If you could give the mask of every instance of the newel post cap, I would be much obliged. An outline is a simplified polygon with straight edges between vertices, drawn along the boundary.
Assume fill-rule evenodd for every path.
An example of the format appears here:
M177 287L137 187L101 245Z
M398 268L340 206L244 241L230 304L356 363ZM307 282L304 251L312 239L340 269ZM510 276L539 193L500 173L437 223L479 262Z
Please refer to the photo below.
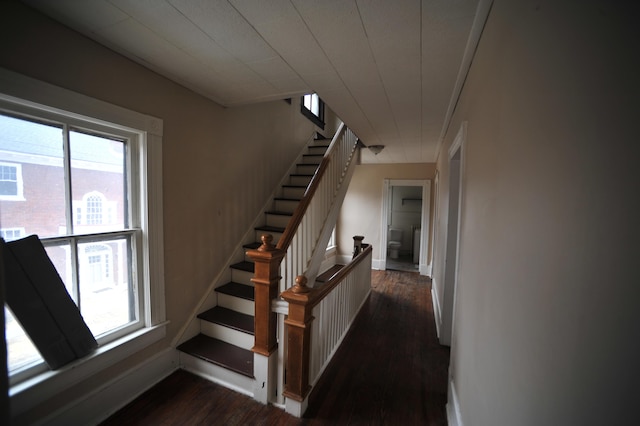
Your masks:
M308 282L307 278L303 275L298 275L295 280L296 284L292 287L292 291L297 294L303 293L307 293L311 290L307 287L307 282Z
M270 234L262 234L261 237L262 245L256 250L261 251L274 251L275 247L272 242L273 242L273 236Z

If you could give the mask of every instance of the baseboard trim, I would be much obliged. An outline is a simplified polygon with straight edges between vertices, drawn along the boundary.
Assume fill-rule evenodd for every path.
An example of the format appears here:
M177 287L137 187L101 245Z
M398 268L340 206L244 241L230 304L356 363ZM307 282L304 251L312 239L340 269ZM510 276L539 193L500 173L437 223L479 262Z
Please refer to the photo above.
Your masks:
M374 259L372 261L372 269L377 270L385 270L386 266L386 260Z
M178 369L178 357L174 348L168 348L139 365L129 370L78 399L73 401L42 419L38 419L38 423L47 424L97 424L103 421L150 388Z
M421 264L423 263L419 264L419 271L420 275L431 277L431 265L427 264Z
M460 409L459 402L453 379L451 378L449 379L448 402L446 406L448 423L449 426L464 426L462 421Z
M442 320L441 315L441 309L440 304L436 290L437 287L434 279L432 281L431 293L434 312L434 316L435 322L436 327L437 337L440 338L440 329Z

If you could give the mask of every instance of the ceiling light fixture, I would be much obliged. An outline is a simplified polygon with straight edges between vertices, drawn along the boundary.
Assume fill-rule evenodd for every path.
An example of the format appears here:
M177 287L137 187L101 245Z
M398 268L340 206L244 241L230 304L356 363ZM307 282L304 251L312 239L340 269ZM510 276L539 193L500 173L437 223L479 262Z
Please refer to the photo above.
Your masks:
M373 154L377 155L386 147L383 145L371 145L367 147Z

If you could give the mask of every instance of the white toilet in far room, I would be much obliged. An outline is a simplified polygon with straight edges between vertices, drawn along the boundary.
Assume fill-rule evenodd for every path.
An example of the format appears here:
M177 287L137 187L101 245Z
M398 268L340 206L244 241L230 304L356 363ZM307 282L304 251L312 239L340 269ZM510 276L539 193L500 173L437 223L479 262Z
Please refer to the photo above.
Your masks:
M402 245L402 236L403 232L402 229L391 228L389 229L388 240L389 238L388 244L389 256L393 259L397 259L399 256L399 251Z

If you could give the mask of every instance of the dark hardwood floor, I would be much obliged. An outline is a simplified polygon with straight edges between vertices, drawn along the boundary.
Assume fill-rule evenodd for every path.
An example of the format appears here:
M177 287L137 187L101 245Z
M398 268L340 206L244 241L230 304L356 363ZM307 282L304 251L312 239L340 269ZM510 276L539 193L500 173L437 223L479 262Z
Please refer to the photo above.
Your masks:
M352 329L311 394L307 412L303 419L298 419L273 406L265 406L247 397L183 371L177 371L105 421L103 425L360 425L446 425L446 402L449 349L438 344L436 334L430 291L431 281L415 273L391 271L372 271L372 292L356 320Z

